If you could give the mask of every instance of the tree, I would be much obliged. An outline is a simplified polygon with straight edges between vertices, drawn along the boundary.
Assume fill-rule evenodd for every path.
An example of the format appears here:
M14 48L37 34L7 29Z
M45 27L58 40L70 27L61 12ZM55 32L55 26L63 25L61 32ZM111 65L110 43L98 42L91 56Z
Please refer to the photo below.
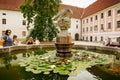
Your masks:
M59 5L61 2L61 0L25 0L23 4L20 7L21 10L23 14L23 17L27 19L28 23L27 24L28 31L30 27L30 25L32 25L33 23L34 27L30 32L30 35L28 35L34 37L32 38L38 37L38 39L42 41L44 38L48 38L49 42L50 41L55 37L56 37L56 35L58 31L53 22L52 17L58 13L59 9Z

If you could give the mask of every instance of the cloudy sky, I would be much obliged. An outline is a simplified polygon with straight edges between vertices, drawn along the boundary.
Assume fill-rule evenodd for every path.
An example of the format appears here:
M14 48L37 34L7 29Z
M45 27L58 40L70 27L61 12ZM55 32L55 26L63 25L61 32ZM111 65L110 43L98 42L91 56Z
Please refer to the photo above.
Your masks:
M90 4L96 1L97 0L62 0L62 3L65 4L71 5L84 8L88 6Z

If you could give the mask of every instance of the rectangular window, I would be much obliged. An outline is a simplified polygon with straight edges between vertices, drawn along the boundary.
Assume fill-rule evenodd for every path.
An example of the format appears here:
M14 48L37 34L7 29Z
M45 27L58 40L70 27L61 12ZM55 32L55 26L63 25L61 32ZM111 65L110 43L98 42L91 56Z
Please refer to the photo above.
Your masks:
M26 21L24 20L23 19L22 25L26 25Z
M97 31L98 29L97 25L94 26L94 31Z
M97 41L97 37L95 37L95 41Z
M88 23L88 19L87 18L86 23Z
M4 36L5 32L6 31L2 31L2 36Z
M6 24L6 19L2 19L2 24Z
M95 20L97 20L97 14L95 17Z
M102 23L101 26L101 30L104 30L104 27Z
M78 25L76 25L76 29L78 29Z
M90 31L92 31L92 27L90 27Z
M120 21L117 21L117 28L120 28Z
M108 16L111 16L111 10L108 11Z
M88 32L88 26L86 29L86 32Z
M22 31L22 36L25 37L26 35L26 31Z
M108 23L108 29L111 29L111 23Z
M117 8L117 14L120 14L120 6L118 7Z
M83 23L84 25L84 21L83 19Z
M83 31L84 33L84 29L83 27Z
M104 16L102 12L101 14L101 18L105 17Z
M92 21L92 16L91 18L91 23Z

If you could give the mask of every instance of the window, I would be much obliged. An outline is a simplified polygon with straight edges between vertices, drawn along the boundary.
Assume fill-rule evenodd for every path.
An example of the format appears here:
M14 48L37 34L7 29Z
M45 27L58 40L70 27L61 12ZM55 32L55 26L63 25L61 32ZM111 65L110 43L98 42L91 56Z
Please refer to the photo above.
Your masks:
M117 28L120 28L120 21L117 21Z
M108 11L108 16L111 16L111 10Z
M84 25L84 21L83 19L83 23Z
M120 37L118 37L117 39L117 43L118 41L120 44Z
M84 41L84 36L83 39Z
M71 33L68 34L71 35Z
M22 25L26 25L26 21L24 20L23 19Z
M2 36L4 36L5 32L6 31L2 31Z
M25 37L26 35L26 31L22 31L22 36Z
M92 31L92 27L90 27L90 31Z
M88 41L88 37L86 37L86 41Z
M104 30L104 27L102 23L101 26L101 30Z
M120 6L118 7L117 8L117 14L120 14Z
M95 25L94 28L95 31L99 30L98 29L97 25Z
M104 18L104 14L102 12L101 14L101 18Z
M101 41L103 41L103 37L101 35Z
M76 29L78 29L78 25L76 25Z
M111 23L108 23L108 29L111 29Z
M97 37L95 37L95 41L97 41Z
M86 29L86 32L88 32L88 26Z
M84 33L84 29L83 27L83 31Z
M2 15L6 15L6 13L2 13Z
M6 24L6 19L2 19L2 24Z
M76 22L78 22L77 20Z
M95 17L95 20L97 20L97 14Z
M88 19L87 18L86 23L88 23Z
M92 21L92 16L91 18L91 23Z

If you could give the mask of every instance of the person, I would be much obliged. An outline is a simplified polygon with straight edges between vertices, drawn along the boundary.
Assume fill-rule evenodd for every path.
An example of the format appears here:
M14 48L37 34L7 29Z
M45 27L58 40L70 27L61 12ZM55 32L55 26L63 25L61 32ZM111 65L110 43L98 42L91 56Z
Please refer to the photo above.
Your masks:
M35 43L37 45L41 44L40 43L40 42L36 36Z
M13 45L18 45L19 42L17 38L17 35L13 35Z
M26 43L28 45L34 44L34 41L32 37L30 37Z
M9 29L5 31L5 35L3 36L4 44L3 42L3 47L12 46L13 45L13 41L11 37L10 39L11 31L11 29L10 31Z
M111 39L109 38L108 37L106 46L109 46L111 43Z

